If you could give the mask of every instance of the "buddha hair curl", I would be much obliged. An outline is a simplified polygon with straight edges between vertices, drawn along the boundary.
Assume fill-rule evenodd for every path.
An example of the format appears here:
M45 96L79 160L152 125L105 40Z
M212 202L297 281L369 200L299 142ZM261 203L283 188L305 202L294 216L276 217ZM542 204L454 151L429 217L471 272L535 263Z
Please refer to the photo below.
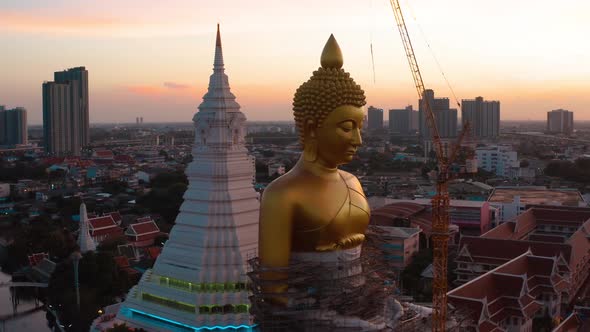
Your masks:
M342 69L320 67L316 72L315 70L309 80L301 85L295 92L293 103L293 111L296 124L299 131L299 139L301 144L304 145L305 127L306 121L311 118L315 120L317 126L320 127L323 121L335 108L346 105L361 107L366 104L366 98L364 92L358 84L356 84L350 74Z

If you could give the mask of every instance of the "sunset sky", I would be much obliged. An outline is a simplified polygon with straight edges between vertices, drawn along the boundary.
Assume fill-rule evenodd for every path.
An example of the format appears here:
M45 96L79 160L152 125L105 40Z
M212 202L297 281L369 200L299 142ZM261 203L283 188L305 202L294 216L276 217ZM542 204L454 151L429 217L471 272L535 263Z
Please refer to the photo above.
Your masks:
M234 93L244 112L250 120L288 120L292 118L291 102L294 91L318 67L321 50L330 33L334 33L344 54L344 67L366 91L368 104L387 109L417 104L416 93L389 2L385 0L210 0L86 0L1 0L0 5L0 104L9 107L23 106L29 110L29 124L40 124L42 120L41 83L53 80L53 72L77 66L87 66L90 83L90 122L132 122L141 115L145 122L190 121L205 92L212 69L216 23L220 22L226 69ZM501 100L502 120L521 119L543 120L550 109L563 108L575 112L575 119L590 120L590 13L590 0L502 0L490 1L458 0L402 0L401 4L426 85L438 96L452 96L426 43L427 39L459 98L470 99L480 95L487 99ZM374 78L370 47L372 42L376 72Z

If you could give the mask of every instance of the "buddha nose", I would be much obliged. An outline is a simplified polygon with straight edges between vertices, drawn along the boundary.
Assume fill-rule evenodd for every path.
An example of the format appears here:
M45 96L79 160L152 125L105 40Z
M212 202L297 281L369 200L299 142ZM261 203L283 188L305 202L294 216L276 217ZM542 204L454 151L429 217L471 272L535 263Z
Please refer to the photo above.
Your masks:
M354 132L351 143L353 145L356 147L356 146L360 146L362 144L362 140L360 131L358 128L354 130Z

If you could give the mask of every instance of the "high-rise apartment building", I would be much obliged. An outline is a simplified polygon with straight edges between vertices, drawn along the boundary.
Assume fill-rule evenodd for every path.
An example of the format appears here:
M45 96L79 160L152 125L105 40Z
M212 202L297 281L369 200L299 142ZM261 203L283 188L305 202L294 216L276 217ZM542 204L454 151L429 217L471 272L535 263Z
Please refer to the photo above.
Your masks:
M54 82L47 82L43 83L43 128L45 147L46 152L56 155L79 155L82 148L89 144L89 113L88 90L88 71L83 67L78 67L54 73Z
M435 117L435 121L441 138L452 137L457 137L457 109L451 109L449 106L449 98L434 98L434 90L426 89L424 95L424 96L428 101ZM430 129L427 122L426 113L426 103L423 99L419 99L419 131L421 136L425 139L430 139L431 137Z
M12 109L7 109L3 106L0 105L0 145L11 145L26 144L28 143L27 120L27 114L26 109L19 107Z
M499 136L500 118L500 101L485 101L481 96L471 100L462 100L461 106L462 122L464 124L468 121L470 122L471 132L474 138L496 138Z
M413 107L410 105L403 109L393 109L389 110L389 128L391 133L396 134L400 134L405 135L413 133L417 130L418 126L418 112L413 110Z
M547 113L547 131L551 133L555 133L572 134L574 126L573 113L569 111L561 109L557 109Z
M368 128L369 130L373 130L382 129L383 127L383 109L376 108L372 106L371 105L368 109Z

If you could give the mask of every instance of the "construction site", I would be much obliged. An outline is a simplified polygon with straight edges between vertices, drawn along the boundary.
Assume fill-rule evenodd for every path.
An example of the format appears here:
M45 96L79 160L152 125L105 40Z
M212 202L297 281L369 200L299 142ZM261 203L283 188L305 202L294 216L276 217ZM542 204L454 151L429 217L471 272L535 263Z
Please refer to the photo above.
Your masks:
M367 235L360 258L350 261L342 260L336 263L316 262L294 262L286 269L272 269L261 267L257 258L249 259L250 272L251 310L255 322L262 331L422 331L430 328L431 309L400 301L396 293L396 276L392 261L387 259L387 250L384 232L379 226L370 226ZM263 276L269 273L279 273L289 276L282 280L269 280ZM273 291L278 286L287 291Z

